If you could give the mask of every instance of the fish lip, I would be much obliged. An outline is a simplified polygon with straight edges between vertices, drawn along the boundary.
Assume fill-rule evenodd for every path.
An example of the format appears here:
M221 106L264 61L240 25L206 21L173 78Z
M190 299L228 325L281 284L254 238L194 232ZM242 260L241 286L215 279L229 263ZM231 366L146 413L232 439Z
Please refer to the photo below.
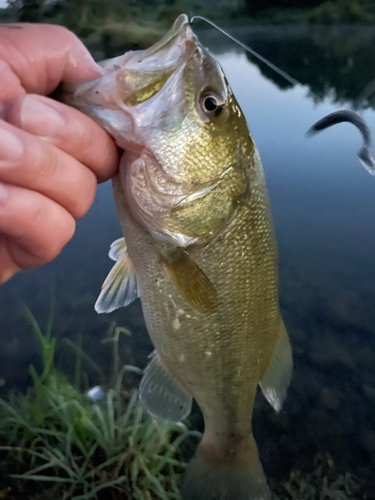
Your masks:
M144 57L140 58L143 59L152 55L162 50L167 46L175 44L176 39L186 32L186 28L190 27L190 22L188 17L186 14L182 14L178 16L171 28L161 39L150 47L142 51Z
M133 70L144 70L155 71L175 68L186 62L190 57L197 46L200 46L200 42L192 30L190 20L186 14L181 14L176 20L170 30L158 41L150 47L141 51L135 51L126 61L126 67Z
M143 61L153 56L157 56L164 51L169 51L172 47L184 45L188 42L193 42L193 46L199 44L198 40L191 28L190 20L186 14L181 14L175 21L171 28L160 40L140 54L139 60Z

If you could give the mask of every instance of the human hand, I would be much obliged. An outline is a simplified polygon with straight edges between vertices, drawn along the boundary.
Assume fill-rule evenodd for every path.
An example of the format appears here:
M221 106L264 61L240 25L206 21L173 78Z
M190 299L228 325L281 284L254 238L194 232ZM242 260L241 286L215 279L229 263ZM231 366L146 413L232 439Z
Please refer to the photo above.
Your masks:
M118 151L111 138L93 121L78 111L47 97L61 82L76 83L99 77L102 73L78 38L66 29L58 26L25 24L10 24L0 26L0 283L4 283L20 270L35 267L48 262L58 255L63 247L73 236L75 229L75 220L83 216L89 209L95 197L97 182L109 179L116 171L118 164Z

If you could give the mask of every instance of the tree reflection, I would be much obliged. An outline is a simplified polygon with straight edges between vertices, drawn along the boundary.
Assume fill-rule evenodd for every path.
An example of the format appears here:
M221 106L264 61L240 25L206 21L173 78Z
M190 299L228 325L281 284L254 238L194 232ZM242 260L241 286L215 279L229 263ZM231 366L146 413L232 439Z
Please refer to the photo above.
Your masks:
M301 83L309 87L312 98L317 102L329 97L335 102L342 104L348 104L375 108L375 94L371 92L375 85L369 86L367 92L363 93L364 90L375 77L375 29L368 27L352 28L338 27L331 28L322 27L314 28L266 29L262 31L247 32L245 43L261 54ZM248 53L247 58L258 67L263 75L277 85L280 89L285 90L294 86ZM361 103L356 99L360 96Z

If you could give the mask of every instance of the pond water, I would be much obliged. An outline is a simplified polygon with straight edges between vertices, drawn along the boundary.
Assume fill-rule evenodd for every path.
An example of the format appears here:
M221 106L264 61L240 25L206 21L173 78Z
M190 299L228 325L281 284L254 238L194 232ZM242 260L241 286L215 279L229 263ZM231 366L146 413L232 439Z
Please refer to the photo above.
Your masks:
M280 257L280 296L282 311L294 350L295 370L288 398L281 414L276 415L259 396L254 415L254 428L266 474L277 479L286 477L291 467L308 468L316 451L328 451L340 465L361 475L365 480L370 495L375 490L373 478L375 458L375 180L361 166L356 155L362 143L359 132L350 124L339 125L309 139L305 133L314 122L335 109L351 107L356 98L375 76L375 31L368 28L303 29L299 28L255 28L233 30L233 34L300 81L301 85L292 86L221 35L211 30L202 33L201 39L218 57L245 115L262 158L267 180ZM46 321L52 289L56 297L54 332L61 338L67 337L76 341L81 333L84 350L108 373L110 350L101 343L112 321L129 329L132 335L124 338L121 349L123 361L145 367L147 355L152 349L143 321L139 301L122 310L106 315L96 316L93 306L103 281L112 265L107 256L109 244L121 234L112 196L110 182L99 187L97 198L89 213L77 225L76 235L55 261L41 268L22 273L0 288L0 379L4 379L4 393L13 386L24 390L28 383L28 364L38 364L38 348L21 313L20 305L23 301L30 307L42 327ZM366 109L363 114L371 129L375 131L374 99L363 102ZM72 354L61 348L61 361L69 370L72 365ZM89 383L100 382L100 377L92 374Z

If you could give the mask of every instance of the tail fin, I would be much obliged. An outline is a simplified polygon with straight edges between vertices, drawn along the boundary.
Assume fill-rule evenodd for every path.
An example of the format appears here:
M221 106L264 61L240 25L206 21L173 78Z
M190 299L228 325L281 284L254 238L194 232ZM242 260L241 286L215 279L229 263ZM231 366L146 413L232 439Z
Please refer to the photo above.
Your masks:
M247 457L242 456L234 459L219 461L210 459L205 452L204 445L199 447L195 456L188 467L182 484L181 493L183 500L270 500L271 496L258 455L256 445L252 435L245 439L248 439L250 446L247 453Z

